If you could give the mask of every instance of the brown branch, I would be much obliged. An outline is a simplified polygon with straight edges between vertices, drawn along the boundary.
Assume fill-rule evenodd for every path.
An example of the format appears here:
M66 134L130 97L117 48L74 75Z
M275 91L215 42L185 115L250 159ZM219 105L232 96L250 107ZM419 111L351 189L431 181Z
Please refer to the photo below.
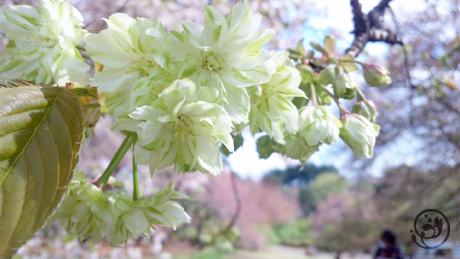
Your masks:
M118 8L115 12L118 13L124 12L125 8L126 8L130 1L131 0L126 0L124 4Z
M390 0L383 0L372 10L367 15L363 12L359 0L350 0L350 5L352 6L353 20L355 28L353 32L355 38L350 48L346 50L346 55L350 55L356 57L362 52L367 42L385 42L392 45L397 44L403 44L396 34L389 28L385 24L383 18L386 10L389 6Z
M235 224L241 210L241 202L236 184L236 174L233 172L231 172L231 178L232 188L235 198L237 206L236 209L235 213L232 218L228 225L224 231L224 232L228 232L232 229Z
M363 50L365 46L368 41L368 35L367 33L370 26L366 14L362 11L362 7L359 0L351 0L350 3L352 7L353 16L353 20L355 27L353 33L355 34L355 38L350 48L346 50L346 54L355 57L359 55L359 53Z

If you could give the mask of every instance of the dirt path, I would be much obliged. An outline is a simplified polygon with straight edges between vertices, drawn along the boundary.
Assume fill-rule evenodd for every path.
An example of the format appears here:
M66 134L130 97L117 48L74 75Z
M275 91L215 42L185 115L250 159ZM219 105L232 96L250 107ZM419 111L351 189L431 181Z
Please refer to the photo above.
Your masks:
M265 251L257 251L259 252L251 251L238 251L234 253L229 254L227 258L230 259L334 259L335 257L334 253L325 253L321 252L314 255L308 256L305 253L305 248L301 248L281 246L274 246ZM357 254L351 255L345 252L340 259L371 259L371 256L367 254Z

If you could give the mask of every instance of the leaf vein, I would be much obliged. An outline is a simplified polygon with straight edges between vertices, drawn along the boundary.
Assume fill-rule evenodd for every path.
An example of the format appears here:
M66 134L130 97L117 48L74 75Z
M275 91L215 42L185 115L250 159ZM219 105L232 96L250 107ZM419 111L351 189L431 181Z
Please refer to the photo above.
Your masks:
M24 129L12 132L9 133L3 136L0 136L0 140L5 137L9 136L9 135L22 132L27 131L34 130L34 128L27 128L29 129Z
M39 129L43 122L47 117L49 113L53 107L56 103L62 91L60 91L55 98L54 102L46 112L43 117L43 118L39 124L38 124L36 130L35 128L34 132L30 138L24 146L24 147L19 154L18 154L13 163L6 173L4 178L0 181L0 185L2 185L3 182L6 177L11 171L11 170L17 162L19 158L19 157L23 156L23 154L25 150L29 145L32 139L34 138L37 131Z

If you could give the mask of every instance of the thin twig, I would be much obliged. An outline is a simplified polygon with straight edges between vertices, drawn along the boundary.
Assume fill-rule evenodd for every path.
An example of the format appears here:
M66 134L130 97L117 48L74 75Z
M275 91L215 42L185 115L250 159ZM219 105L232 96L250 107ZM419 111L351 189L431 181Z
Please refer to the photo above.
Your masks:
M314 106L318 106L316 91L315 87L313 83L310 83L311 93L311 99Z
M346 108L342 105L337 97L328 90L326 88L322 89L334 100L338 107L340 111L340 116L341 116L346 113L348 112Z
M240 212L241 208L241 202L236 184L236 174L233 172L231 172L231 180L232 188L236 202L237 205L236 210L230 222L224 231L225 232L227 232L231 230L235 224Z
M413 84L412 85L411 70L409 60L409 55L407 50L403 43L402 42L402 47L404 59L404 65L403 65L406 83L410 89L409 92L409 126L413 128L415 127L412 114L413 114L413 105L414 91L417 87ZM388 7L390 14L391 14L397 37L402 40L402 34L399 28L396 17L391 7L389 9Z
M129 4L130 0L126 0L124 4L115 11L118 12L116 13L123 12L127 5Z

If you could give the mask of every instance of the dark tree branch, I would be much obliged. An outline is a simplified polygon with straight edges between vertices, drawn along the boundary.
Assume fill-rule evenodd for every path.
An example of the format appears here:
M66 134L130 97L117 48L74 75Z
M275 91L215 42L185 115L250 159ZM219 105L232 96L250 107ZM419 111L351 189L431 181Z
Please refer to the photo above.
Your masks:
M350 48L346 50L346 54L356 57L361 53L368 41L375 42L385 42L392 45L397 44L403 44L401 40L398 38L396 33L386 26L383 19L386 9L389 8L389 2L392 0L383 0L371 11L367 15L363 12L359 0L350 0L350 5L352 6L353 20L355 28L353 32L355 38Z
M231 181L232 187L236 202L236 206L237 205L235 213L232 218L228 225L225 229L224 232L228 232L232 229L235 224L241 210L241 202L236 184L236 174L233 172L231 172Z
M346 54L354 57L358 56L360 52L364 49L365 46L368 41L368 29L370 26L368 22L366 14L362 11L362 7L359 0L351 0L350 3L352 7L353 16L353 20L355 27L353 33L355 34L355 38L350 48L346 50Z
M124 11L129 3L130 1L131 0L126 0L124 4L117 9L116 8L116 13L124 12Z
M378 41L385 42L392 45L395 44L401 44L402 46L402 42L400 41L395 33L387 29L374 29L369 32L369 41L376 42L380 42Z

